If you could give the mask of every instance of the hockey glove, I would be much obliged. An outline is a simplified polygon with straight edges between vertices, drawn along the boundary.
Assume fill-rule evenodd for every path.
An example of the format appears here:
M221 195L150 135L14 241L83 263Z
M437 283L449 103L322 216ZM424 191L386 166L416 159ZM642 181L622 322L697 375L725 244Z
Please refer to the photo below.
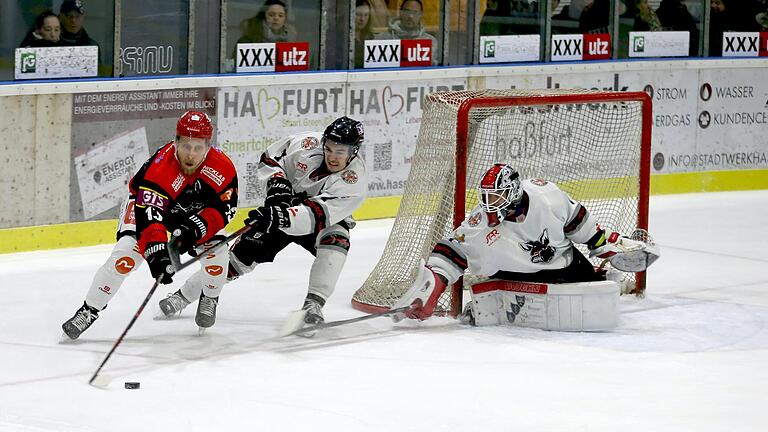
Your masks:
M207 233L207 226L205 220L197 214L193 214L186 219L183 220L173 232L173 236L171 240L178 249L181 254L186 253L193 249L196 243L200 241Z
M266 197L264 202L264 206L267 207L278 205L289 205L293 196L293 191L291 183L286 178L278 176L272 176L267 182L267 188Z
M607 231L603 234L604 238L599 240L594 248L589 251L589 257L592 258L596 257L598 258L605 259L609 258L618 253L621 253L627 250L641 248L642 246L639 242L627 238L621 235L617 232Z
M629 272L636 272L643 271L655 261L659 256L658 248L654 243L651 237L645 230L637 229L630 238L622 236L617 232L605 232L604 237L597 242L596 247L590 249L589 255L590 259L595 257L609 260L614 267L619 270Z
M144 254L145 258L148 263L152 275L155 279L160 278L160 284L170 284L175 271L168 252L166 243L162 242L151 242L147 244Z
M249 212L247 217L244 222L253 227L252 231L266 233L270 233L275 231L280 228L285 228L290 227L290 220L288 214L288 207L281 205L280 206L260 207Z

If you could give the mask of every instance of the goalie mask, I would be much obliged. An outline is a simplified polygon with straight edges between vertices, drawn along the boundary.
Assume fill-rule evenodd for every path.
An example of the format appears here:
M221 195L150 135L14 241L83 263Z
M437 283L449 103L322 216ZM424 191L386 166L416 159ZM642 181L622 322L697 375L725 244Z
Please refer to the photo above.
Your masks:
M513 207L521 201L523 194L519 173L515 169L508 165L504 164L494 164L483 176L478 190L480 207L487 213L497 215L499 219L503 219L509 211L511 206Z

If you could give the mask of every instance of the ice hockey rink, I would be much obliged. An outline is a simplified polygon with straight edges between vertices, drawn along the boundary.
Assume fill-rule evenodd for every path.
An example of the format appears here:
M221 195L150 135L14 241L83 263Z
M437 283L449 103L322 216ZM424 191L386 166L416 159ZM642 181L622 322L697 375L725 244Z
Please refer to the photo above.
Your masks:
M173 287L161 287L102 373L113 378L106 390L86 384L153 284L147 267L129 279L97 321L76 343L60 344L61 324L81 305L94 272L107 256L112 245L72 249L1 255L0 350L0 431L351 431L734 431L768 431L768 223L768 191L657 196L651 197L650 228L663 254L649 272L646 299L622 296L620 328L610 333L562 333L512 327L471 328L448 318L394 324L385 317L322 331L314 339L274 337L290 311L302 306L312 256L296 246L284 251L273 264L264 265L223 289L216 326L198 337L192 307L175 320L155 320L158 299L177 288L188 272L176 277ZM383 250L392 220L362 222L352 232L352 248L336 292L324 310L327 321L361 315L349 305L352 294L361 284ZM124 381L140 381L140 390L124 390Z

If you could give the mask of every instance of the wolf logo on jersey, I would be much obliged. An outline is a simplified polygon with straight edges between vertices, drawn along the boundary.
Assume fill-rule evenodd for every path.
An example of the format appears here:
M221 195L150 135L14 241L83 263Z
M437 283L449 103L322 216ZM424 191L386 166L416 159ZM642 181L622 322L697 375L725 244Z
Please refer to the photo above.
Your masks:
M524 243L520 243L520 247L524 250L529 251L531 255L531 262L536 263L546 263L552 260L555 254L555 249L549 245L549 239L548 230L544 229L538 241L529 241Z

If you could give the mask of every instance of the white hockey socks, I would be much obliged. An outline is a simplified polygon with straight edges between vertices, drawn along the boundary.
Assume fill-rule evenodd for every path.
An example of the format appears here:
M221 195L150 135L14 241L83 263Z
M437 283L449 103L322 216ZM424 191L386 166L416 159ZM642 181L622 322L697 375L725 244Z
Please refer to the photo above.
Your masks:
M310 274L308 293L317 295L324 299L328 299L332 295L347 257L347 254L335 249L325 248L317 248L316 257L311 267Z
M88 305L98 310L104 309L113 296L118 292L126 277L136 269L140 267L144 260L142 256L137 249L137 243L134 237L128 236L122 236L115 245L107 261L99 268L94 276L92 283L85 300Z

